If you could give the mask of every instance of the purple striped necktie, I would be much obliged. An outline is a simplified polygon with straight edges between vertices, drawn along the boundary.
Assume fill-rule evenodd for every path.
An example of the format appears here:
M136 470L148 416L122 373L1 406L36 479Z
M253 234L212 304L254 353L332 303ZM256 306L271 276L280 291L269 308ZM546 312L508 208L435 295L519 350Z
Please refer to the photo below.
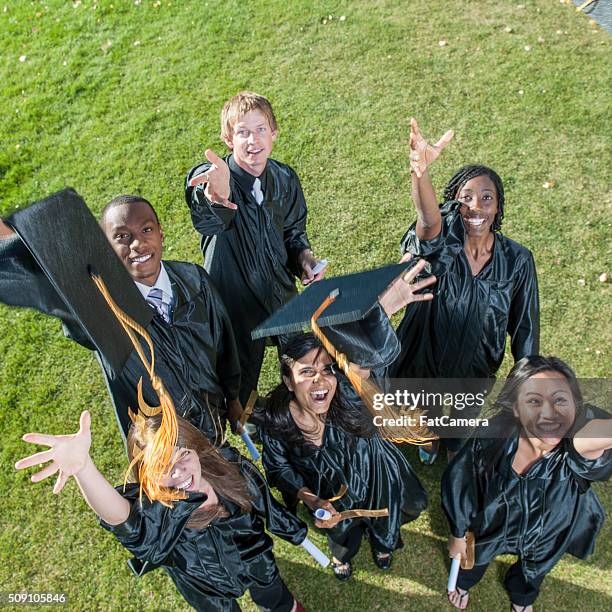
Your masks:
M146 300L163 318L166 322L170 323L170 308L168 304L164 303L162 299L163 293L160 288L154 287L149 292L147 296Z

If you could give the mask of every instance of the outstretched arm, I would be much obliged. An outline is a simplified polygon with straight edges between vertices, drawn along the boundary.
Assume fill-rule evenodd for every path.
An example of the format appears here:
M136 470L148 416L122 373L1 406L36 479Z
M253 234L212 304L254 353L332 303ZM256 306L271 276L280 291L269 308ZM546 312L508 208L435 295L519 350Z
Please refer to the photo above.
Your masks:
M612 419L592 419L581 429L575 434L573 442L574 447L577 452L584 457L591 460L598 459L607 450L612 448Z
M417 237L421 240L430 240L439 235L441 228L441 217L435 192L427 168L440 154L453 137L452 130L447 131L435 145L431 145L424 139L414 118L412 118L409 144L410 148L410 161L412 188L412 196L418 216L416 228Z
M97 469L89 454L91 442L90 415L88 411L84 411L80 418L80 429L76 434L59 436L30 433L23 435L24 441L49 446L49 450L40 452L22 459L14 465L18 470L48 462L50 463L30 478L34 482L39 482L60 471L53 490L57 494L62 490L70 476L74 476L85 499L94 512L111 526L126 522L131 508L130 503L119 494Z
M231 228L237 211L237 206L230 201L232 185L229 168L225 161L217 156L214 152L209 149L205 152L207 161L194 167L188 172L185 188L185 194L186 202L190 210L192 221L195 228L204 238L220 234Z

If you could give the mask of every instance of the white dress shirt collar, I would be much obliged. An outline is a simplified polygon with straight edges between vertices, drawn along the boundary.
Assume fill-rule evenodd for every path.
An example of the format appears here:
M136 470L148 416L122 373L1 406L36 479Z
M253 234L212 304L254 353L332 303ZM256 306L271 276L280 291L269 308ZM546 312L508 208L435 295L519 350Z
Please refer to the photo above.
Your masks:
M173 299L173 294L170 279L162 261L161 263L160 273L154 285L150 286L134 281L137 287L144 298L146 299L151 289L155 287L161 289L163 295L162 300L164 304L172 305Z

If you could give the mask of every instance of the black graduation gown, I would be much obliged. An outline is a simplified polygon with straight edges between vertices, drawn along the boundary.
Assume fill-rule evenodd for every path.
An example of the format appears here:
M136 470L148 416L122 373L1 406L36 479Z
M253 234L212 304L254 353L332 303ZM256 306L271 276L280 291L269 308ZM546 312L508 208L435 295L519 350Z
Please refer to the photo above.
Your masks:
M350 434L339 427L328 422L325 427L322 445L318 448L311 445L290 446L263 428L261 432L263 447L262 460L268 482L291 498L295 498L299 489L306 487L324 500L337 496L343 484L349 489L333 506L340 512L352 509L377 509L388 508L390 516L379 518L360 518L343 521L333 528L325 530L331 539L341 541L349 529L361 523L378 544L377 549L393 550L402 546L400 535L401 525L418 517L427 505L427 495L405 457L398 448L375 433L369 437L362 437Z
M210 414L224 411L224 399L237 399L240 380L240 367L231 325L223 304L205 271L193 263L164 261L170 279L175 299L171 322L167 323L156 313L147 329L154 343L156 372L163 381L174 402L178 414L185 417L214 442L220 426ZM89 349L94 349L80 323L74 317L19 238L14 237L0 241L0 301L13 306L30 307L61 319L66 336ZM148 376L137 354L134 350L118 376L113 378L102 357L98 355L115 409L120 428L125 438L131 423L127 411L128 407L137 408L137 384L142 376L144 399L152 406L158 405L159 401L150 384Z
M252 341L250 332L297 293L295 281L303 273L298 261L299 253L311 247L306 234L307 209L299 179L293 169L270 158L260 178L265 191L264 201L259 206L251 193L253 177L247 177L229 156L225 160L231 168L230 178L231 200L239 208L232 210L212 203L205 198L203 185L193 189L188 184L190 179L208 169L210 163L198 164L188 174L185 194L195 229L200 233L205 268L209 273L227 308L232 322L241 359L242 381L246 390L240 395L244 402L251 390L256 388L265 344L264 340Z
M515 361L539 352L539 309L537 279L533 257L529 250L497 232L491 259L477 276L473 276L464 250L465 230L457 202L448 202L442 208L442 227L440 235L432 240L420 241L416 235L416 224L412 225L402 240L402 250L427 259L437 280L434 300L410 304L397 331L402 347L401 354L391 369L392 376L398 378L493 378L504 358L507 333L511 339L511 349Z
M499 554L519 554L524 575L528 579L546 575L566 552L583 559L593 552L596 538L605 518L604 511L596 494L590 487L591 482L608 480L612 472L612 450L605 451L599 459L587 460L574 449L572 438L565 438L557 447L536 463L523 475L518 475L512 468L512 462L518 446L518 433L506 439L471 439L447 468L442 479L442 503L453 536L462 537L468 529L474 531L476 546L475 564L484 566ZM587 414L577 421L574 431L580 429L588 419L602 416L587 408ZM489 459L492 449L498 449L493 464Z
M203 187L192 188L188 184L190 179L208 169L211 163L199 164L190 171L187 177L186 198L195 228L202 236L201 244L205 260L205 267L233 315L235 300L251 303L252 312L238 311L244 321L243 326L248 332L290 299L296 294L295 279L303 273L298 262L298 254L311 247L306 235L307 208L297 174L288 165L269 159L261 179L265 187L265 198L260 206L234 170L230 174L231 201L239 207L234 211L206 200ZM225 161L235 168L228 155ZM243 300L236 297L246 293Z
M227 459L239 462L241 472L247 480L253 499L251 513L244 513L234 504L221 498L230 516L213 520L206 528L196 530L185 526L192 512L198 508L206 498L204 494L189 494L188 500L176 502L171 509L158 502L150 503L144 495L142 504L138 501L139 489L137 484L129 485L124 492L122 487L116 488L132 505L130 514L126 522L116 526L100 521L102 526L113 533L121 544L137 557L130 565L141 575L157 567L164 567L187 602L198 610L213 611L231 611L239 609L234 599L240 597L253 585L263 587L270 585L279 575L272 548L272 540L264 529L296 545L303 541L307 533L306 525L288 511L273 498L262 476L257 468L231 448L224 448L223 452Z

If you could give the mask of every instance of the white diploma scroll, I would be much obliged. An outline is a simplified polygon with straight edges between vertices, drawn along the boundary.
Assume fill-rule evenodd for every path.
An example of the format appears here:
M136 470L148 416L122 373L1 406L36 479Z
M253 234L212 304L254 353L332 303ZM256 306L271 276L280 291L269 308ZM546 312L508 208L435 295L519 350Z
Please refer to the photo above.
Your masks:
M329 520L332 516L331 512L323 508L319 508L315 511L314 515L317 519L325 521L325 520Z
M323 568L327 567L330 563L330 559L315 545L306 537L301 545Z
M251 456L254 461L258 461L260 458L260 454L254 444L245 428L244 428L239 421L237 424L237 430L241 438L245 444Z
M452 559L447 585L447 592L450 593L456 590L456 585L459 571L460 567L461 561L460 559Z

